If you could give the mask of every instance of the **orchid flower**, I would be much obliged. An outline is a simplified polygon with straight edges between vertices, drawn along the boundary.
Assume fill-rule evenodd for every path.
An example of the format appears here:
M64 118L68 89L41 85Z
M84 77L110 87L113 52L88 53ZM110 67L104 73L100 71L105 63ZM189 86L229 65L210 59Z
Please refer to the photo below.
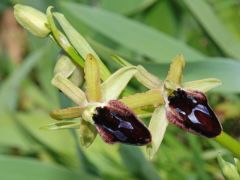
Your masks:
M140 66L137 67L138 71L135 76L143 85L150 89L150 90L144 93L141 93L127 97L123 97L122 101L131 108L133 108L136 113L142 113L141 109L144 109L144 106L149 106L153 105L155 109L152 114L152 116L148 127L152 136L152 142L146 148L151 159L159 148L162 141L169 122L189 132L207 137L209 138L218 136L222 132L222 127L213 111L208 104L207 99L204 93L213 88L221 84L220 80L213 78L205 79L182 83L182 75L185 64L184 56L180 55L173 60L166 78L163 82ZM115 57L121 64L130 66L130 64L120 57ZM132 104L133 99L141 99L141 103Z
M86 88L85 92L72 83L65 75L67 74L65 69L70 69L65 66L61 70L55 71L55 75L51 83L55 86L76 103L79 106L55 110L50 113L51 117L61 121L47 126L48 129L58 129L74 127L74 128L78 127L80 130L81 143L87 147L94 141L97 131L104 141L111 144L117 142L135 145L145 145L151 143L151 134L142 122L138 118L124 103L117 100L118 97L125 88L127 84L137 71L134 65L121 68L110 76L107 80L102 83L100 81L100 74L98 64L96 58L91 54L89 54L85 61L84 69ZM65 119L72 119L74 118L78 118L78 120L71 121Z

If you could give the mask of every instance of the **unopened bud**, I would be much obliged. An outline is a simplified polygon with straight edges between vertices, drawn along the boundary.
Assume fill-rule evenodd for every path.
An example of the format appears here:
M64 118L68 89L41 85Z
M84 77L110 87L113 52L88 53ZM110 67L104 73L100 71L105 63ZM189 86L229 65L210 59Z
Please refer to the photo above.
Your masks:
M84 73L82 68L80 67L76 67L76 68L72 74L69 78L70 81L74 84L79 87L83 84L84 80Z
M18 4L17 3L14 7L14 13L15 17L19 24L20 24L34 35L42 38L47 36L50 32L50 30L47 25L48 23L46 15L40 11L31 7Z
M63 54L61 54L57 61L55 66L54 68L54 72L55 76L57 74L61 74L63 77L68 78L70 77L76 68L76 66L67 55Z
M69 79L72 83L79 87L83 83L84 79L84 75L83 70L82 68L74 64L70 58L66 55L64 53L62 54L61 54L54 68L54 74L60 74L64 77Z

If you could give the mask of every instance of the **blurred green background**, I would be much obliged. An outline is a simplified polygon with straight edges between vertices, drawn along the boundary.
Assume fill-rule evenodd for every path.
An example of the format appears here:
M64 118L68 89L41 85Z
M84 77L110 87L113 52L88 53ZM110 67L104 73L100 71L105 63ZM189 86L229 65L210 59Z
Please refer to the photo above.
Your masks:
M144 148L122 145L109 145L103 142L99 137L90 148L86 149L80 147L77 130L47 131L39 128L54 121L47 115L51 110L70 103L67 99L50 84L53 73L53 69L60 49L48 39L39 39L26 32L15 21L12 8L14 4L19 3L31 6L43 11L50 5L54 6L56 10L62 12L77 30L84 35L103 60L112 71L120 67L110 59L112 54L117 54L125 58L134 64L142 64L151 72L164 79L171 59L180 53L184 54L187 62L184 77L184 81L213 77L218 78L224 82L222 86L208 93L209 100L223 125L225 131L236 139L240 139L240 78L240 0L95 0L1 0L0 5L0 180L22 180L31 179L37 180L94 179L170 179L187 179L191 180L204 179L224 179L216 157L219 153L227 160L232 161L233 157L229 152L214 141L192 135L173 126L169 126L159 151L154 159L150 161L146 158ZM130 85L137 91L143 91L142 87L134 81Z

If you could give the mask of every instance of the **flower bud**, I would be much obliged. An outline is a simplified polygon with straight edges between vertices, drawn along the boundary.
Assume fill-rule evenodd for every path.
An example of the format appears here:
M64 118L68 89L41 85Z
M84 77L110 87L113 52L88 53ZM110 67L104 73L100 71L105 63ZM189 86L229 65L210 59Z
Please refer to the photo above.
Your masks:
M69 78L70 81L74 84L79 87L83 84L84 80L84 73L82 68L80 67L76 67L76 68L73 72L71 76Z
M79 87L80 86L83 84L84 80L84 76L83 69L80 67L74 64L70 58L64 53L61 53L54 68L54 75L60 74L64 77L68 79L74 84Z
M54 75L59 74L61 74L63 77L68 78L71 76L76 68L76 66L71 60L68 56L63 53L61 53L59 58L58 59L54 68Z
M210 138L218 136L221 132L222 128L216 116L210 107L209 107L206 96L201 92L197 91L186 91L182 89L176 89L168 98L167 117L170 122L185 130L189 131L195 134L199 134L207 137Z
M50 33L50 29L47 27L47 23L48 23L46 15L40 11L31 7L18 4L14 6L14 13L15 17L19 24L20 24L34 35L41 38L45 37Z
M115 100L110 100L112 101L109 101L108 105L101 107L97 107L96 110L95 114L93 116L93 120L100 135L103 139L106 142L111 144L117 142L119 142L134 145L145 145L151 142L151 135L149 131L140 121L129 108L119 101Z

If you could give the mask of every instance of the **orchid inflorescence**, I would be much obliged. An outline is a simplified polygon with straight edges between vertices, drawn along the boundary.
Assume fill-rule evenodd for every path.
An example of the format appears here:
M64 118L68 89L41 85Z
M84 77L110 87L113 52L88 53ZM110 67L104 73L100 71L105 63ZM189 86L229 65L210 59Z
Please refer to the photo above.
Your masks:
M49 7L46 14L32 8L20 5L15 5L15 15L18 22L35 35L39 37L45 37L50 36L64 51L59 58L55 67L52 84L74 102L77 106L51 111L50 116L59 121L55 123L47 125L45 128L51 129L78 128L80 132L80 138L83 145L87 147L92 144L97 134L107 143L111 144L116 142L134 145L147 145L147 152L152 158L159 148L169 122L189 132L211 138L220 135L222 128L216 116L208 104L207 99L204 93L222 83L217 79L211 78L182 83L183 70L185 65L184 57L181 55L176 56L173 60L165 80L161 80L140 65L136 66L132 65L122 58L114 55L114 60L123 66L111 75L109 71L95 52L88 43L71 25L61 13L51 13L51 7ZM134 77L144 86L150 90L143 93L138 93L123 97L118 99L123 91L127 91L127 84ZM147 128L139 118L151 114L151 118ZM60 31L55 24L54 16L64 32ZM79 86L85 89L84 92ZM83 85L80 85L82 81L84 81ZM84 73L84 79L81 77Z

